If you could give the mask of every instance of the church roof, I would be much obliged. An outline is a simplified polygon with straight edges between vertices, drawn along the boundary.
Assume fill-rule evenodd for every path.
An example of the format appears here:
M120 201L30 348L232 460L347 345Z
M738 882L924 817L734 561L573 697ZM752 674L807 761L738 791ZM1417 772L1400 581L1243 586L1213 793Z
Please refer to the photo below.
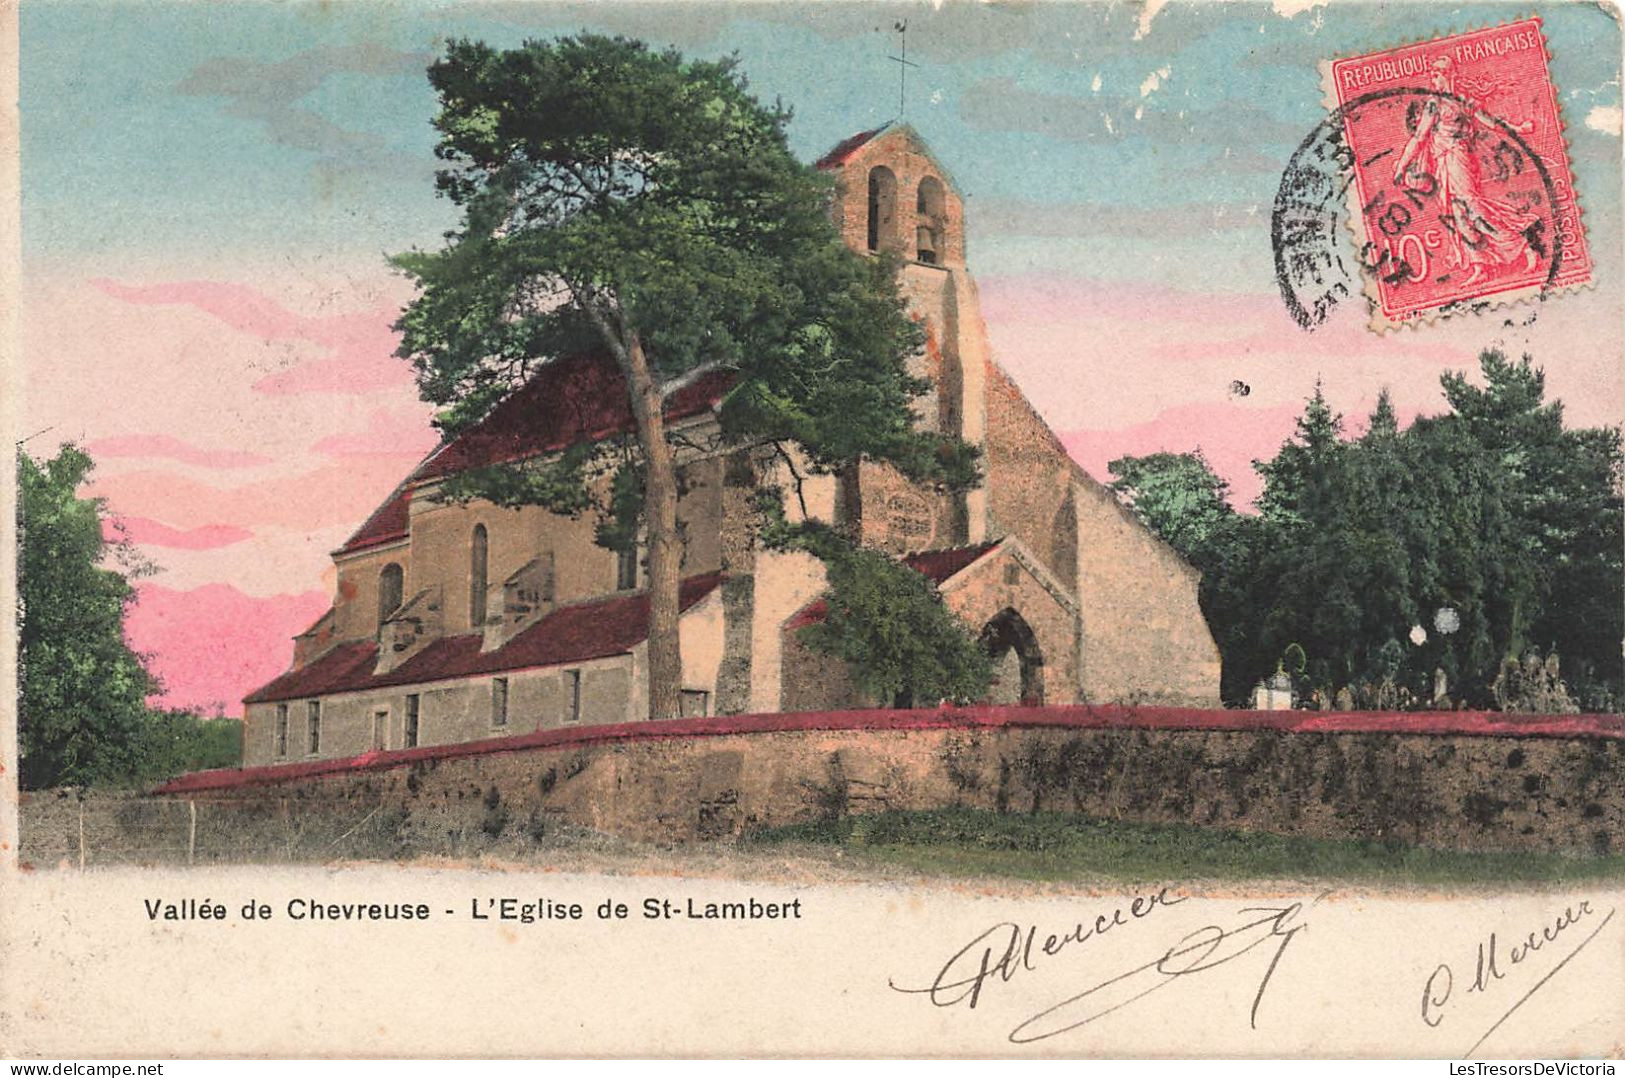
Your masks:
M868 142L893 126L894 121L890 121L876 128L858 133L847 138L838 143L827 153L815 162L815 167L822 170L833 169L843 164Z
M374 674L379 645L371 640L341 644L305 666L285 673L244 698L248 704L280 701L560 665L628 653L648 636L649 600L646 591L562 607L545 616L499 648L482 652L483 633L470 633L439 638L388 673ZM681 584L680 607L684 612L720 586L721 572L687 578Z
M346 554L407 537L412 483L519 460L635 430L624 377L609 355L582 354L561 358L545 365L530 381L499 403L486 417L435 449L336 552ZM668 421L699 415L714 406L732 384L733 373L719 369L701 374L667 395L664 411Z
M392 493L387 500L376 509L340 549L340 553L349 553L405 538L408 531L410 492L407 483L403 482Z
M915 569L936 583L941 584L979 559L997 545L995 541L955 548L917 552L904 557L904 563Z
M919 552L907 555L902 559L903 563L939 585L980 559L997 546L997 541L968 546ZM793 614L785 623L785 629L794 630L821 622L828 614L828 602L821 597L808 603Z

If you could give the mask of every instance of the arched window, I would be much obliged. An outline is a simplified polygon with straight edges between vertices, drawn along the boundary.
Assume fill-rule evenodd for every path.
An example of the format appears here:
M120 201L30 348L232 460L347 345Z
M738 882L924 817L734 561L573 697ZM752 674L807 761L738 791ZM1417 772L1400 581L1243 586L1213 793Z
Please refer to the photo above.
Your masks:
M867 248L872 251L879 251L886 247L891 240L895 229L896 191L897 183L893 172L884 166L877 166L870 171L868 185L868 219Z
M920 181L917 191L916 208L916 257L919 262L938 265L943 259L943 227L945 219L945 199L943 186L937 178L928 175Z
M472 535L470 553L470 582L469 603L471 627L481 628L486 620L488 580L488 539L487 530L483 524L475 527Z
M399 608L403 599L404 577L402 567L396 563L389 563L381 571L379 580L378 619L380 626Z

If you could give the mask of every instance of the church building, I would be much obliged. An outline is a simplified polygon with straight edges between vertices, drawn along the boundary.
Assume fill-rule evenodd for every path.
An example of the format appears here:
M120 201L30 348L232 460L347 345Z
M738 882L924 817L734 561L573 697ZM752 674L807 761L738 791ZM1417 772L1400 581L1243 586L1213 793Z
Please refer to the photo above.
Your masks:
M715 408L730 385L726 372L713 372L677 386L664 400L668 430L676 436L684 551L680 630L684 716L856 708L893 703L863 699L841 661L803 648L797 632L822 617L823 566L809 554L762 549L753 493L765 484L785 490L789 514L843 523L936 582L947 605L975 631L994 659L990 704L1132 703L1217 706L1221 659L1197 603L1198 574L1078 466L992 354L967 262L964 204L951 179L911 127L894 122L843 141L817 163L841 181L834 211L846 242L859 251L902 255L901 288L928 335L914 370L932 386L915 404L919 420L982 448L982 485L958 496L914 485L887 466L868 464L840 478L812 473L768 448L727 445L720 437ZM434 450L333 555L337 578L333 606L296 640L291 669L245 698L244 764L249 766L508 736L545 728L647 720L647 595L638 558L595 545L593 519L437 497L439 486L463 470L530 459L630 433L633 422L623 379L607 355L555 360L482 420Z

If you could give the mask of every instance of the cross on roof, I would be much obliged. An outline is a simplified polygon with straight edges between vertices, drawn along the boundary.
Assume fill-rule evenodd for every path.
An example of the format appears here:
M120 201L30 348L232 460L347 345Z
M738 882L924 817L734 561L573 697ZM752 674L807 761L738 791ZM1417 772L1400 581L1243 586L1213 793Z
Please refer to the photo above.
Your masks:
M907 60L906 43L907 20L899 20L894 23L894 29L900 34L901 44L901 55L887 57L893 61L899 63L900 82L899 105L899 118L904 117L906 105L906 74L908 68L920 66L915 63Z

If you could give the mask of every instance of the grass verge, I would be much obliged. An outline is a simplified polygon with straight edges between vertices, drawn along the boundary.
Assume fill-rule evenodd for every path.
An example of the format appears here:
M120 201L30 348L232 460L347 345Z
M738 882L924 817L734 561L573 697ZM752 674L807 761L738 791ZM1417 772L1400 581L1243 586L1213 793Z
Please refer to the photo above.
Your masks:
M979 810L953 809L850 816L757 832L741 842L746 848L799 845L834 846L860 861L908 868L938 876L992 876L1049 881L1096 879L1147 882L1181 879L1243 880L1305 878L1368 883L1439 884L1544 884L1625 879L1625 855L1584 856L1555 853L1508 853L1443 850L1382 841L1316 839L1177 824L1134 823L1055 813L1001 814Z

